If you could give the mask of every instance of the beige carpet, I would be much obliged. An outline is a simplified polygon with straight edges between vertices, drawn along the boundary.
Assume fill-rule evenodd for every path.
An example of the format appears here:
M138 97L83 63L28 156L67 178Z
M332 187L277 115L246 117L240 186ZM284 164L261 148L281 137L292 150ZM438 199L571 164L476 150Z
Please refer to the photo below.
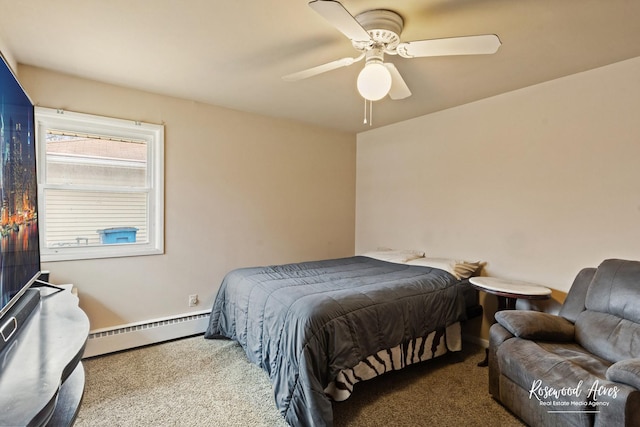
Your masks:
M84 399L76 421L76 427L110 426L175 426L282 427L286 425L276 408L267 374L249 362L241 349L235 342L223 340L205 340L202 335L166 343L85 360L86 382ZM483 358L484 350L477 346L465 343L463 352L430 361L356 385L355 393L347 401L334 404L335 427L388 426L521 426L520 422L490 397L487 391L487 369L475 366Z

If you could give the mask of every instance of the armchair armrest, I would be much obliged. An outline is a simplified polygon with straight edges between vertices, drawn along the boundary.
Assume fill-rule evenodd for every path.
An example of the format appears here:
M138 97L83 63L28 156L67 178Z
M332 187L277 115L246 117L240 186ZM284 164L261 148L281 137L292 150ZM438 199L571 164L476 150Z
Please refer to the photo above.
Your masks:
M574 341L574 325L565 318L547 313L534 311L522 310L504 310L496 313L495 318L497 322L510 332L517 337L530 340L540 340L562 342Z
M620 361L615 363L608 368L606 372L606 376L607 380L626 384L640 390L640 358L634 358Z
M515 337L511 333L498 323L494 323L490 328L489 335L489 346L487 356L488 360L489 378L489 392L495 399L500 400L500 370L498 362L497 353L498 348L506 341Z

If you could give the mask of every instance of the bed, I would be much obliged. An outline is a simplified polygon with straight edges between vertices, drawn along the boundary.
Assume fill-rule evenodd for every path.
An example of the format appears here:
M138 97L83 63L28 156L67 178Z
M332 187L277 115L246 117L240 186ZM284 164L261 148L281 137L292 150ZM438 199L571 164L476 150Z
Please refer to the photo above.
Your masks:
M333 424L332 400L344 400L350 395L354 384L392 370L461 349L460 323L479 307L477 292L460 276L415 260L387 261L366 256L354 257L234 270L225 275L213 306L205 338L230 338L240 343L250 361L266 371L272 383L276 404L286 421L293 426L329 426Z

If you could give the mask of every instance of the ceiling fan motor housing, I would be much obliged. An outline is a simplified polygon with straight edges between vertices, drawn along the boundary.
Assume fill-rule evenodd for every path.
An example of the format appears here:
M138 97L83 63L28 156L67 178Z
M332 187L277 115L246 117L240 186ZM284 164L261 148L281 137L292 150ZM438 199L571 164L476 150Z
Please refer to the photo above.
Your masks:
M363 12L354 17L369 34L372 40L364 42L353 41L353 45L357 50L364 51L374 48L381 48L387 53L395 53L396 48L400 42L400 35L403 29L403 20L401 16L394 11L382 9L378 9Z

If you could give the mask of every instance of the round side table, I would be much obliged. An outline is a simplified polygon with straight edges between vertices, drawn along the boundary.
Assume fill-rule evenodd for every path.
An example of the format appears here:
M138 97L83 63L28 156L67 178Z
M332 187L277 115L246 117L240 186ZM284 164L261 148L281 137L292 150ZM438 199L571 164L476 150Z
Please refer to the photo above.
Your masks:
M540 285L521 281L501 279L493 277L473 277L468 280L476 289L498 296L498 306L497 311L515 309L517 299L528 299L532 300L539 299L548 299L551 293L551 289ZM485 359L477 364L479 366L488 366L488 349L485 350Z

